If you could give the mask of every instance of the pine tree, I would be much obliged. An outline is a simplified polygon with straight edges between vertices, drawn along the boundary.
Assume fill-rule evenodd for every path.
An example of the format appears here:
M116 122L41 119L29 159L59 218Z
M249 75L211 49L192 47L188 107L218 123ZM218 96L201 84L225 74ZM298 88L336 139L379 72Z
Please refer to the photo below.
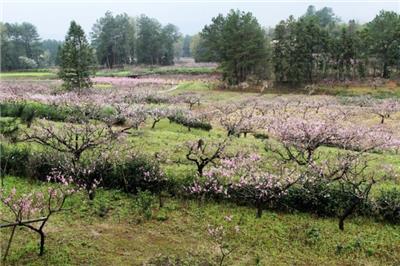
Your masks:
M64 82L63 86L67 89L78 89L87 88L93 86L90 77L92 71L91 67L94 62L93 51L87 40L84 32L80 25L79 25L74 21L72 21L63 46L60 51L60 67L59 76Z
M231 10L226 17L220 15L212 19L212 24L205 26L201 33L200 37L204 40L204 44L208 53L208 58L212 58L219 62L223 75L223 79L231 85L236 85L247 80L249 76L253 76L258 80L264 79L266 75L267 53L265 33L255 17L251 13L247 13L236 10Z

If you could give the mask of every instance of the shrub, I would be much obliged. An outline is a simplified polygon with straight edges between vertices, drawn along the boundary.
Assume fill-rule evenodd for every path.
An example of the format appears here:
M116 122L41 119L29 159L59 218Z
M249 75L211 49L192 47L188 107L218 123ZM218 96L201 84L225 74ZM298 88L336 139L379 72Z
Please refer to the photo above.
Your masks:
M20 117L23 123L24 122L27 126L28 128L30 127L36 115L36 112L34 108L31 107L33 106L28 105L24 107Z
M146 103L151 104L158 104L169 103L170 101L171 100L167 97L163 95L157 94L150 94L146 96L144 100L145 100Z
M19 176L27 176L27 162L30 154L29 150L25 147L21 147L13 145L9 145L0 144L0 150L1 172L3 174L9 174Z
M24 106L21 102L7 101L3 102L1 102L0 105L1 113L3 117L20 117L22 113Z
M38 66L37 62L33 59L23 56L19 56L18 59L20 66L20 68L24 69L28 69L37 68Z
M9 141L13 143L16 142L18 138L19 128L20 130L20 124L17 120L17 118L6 118L0 120L0 134L5 137L5 138L11 140Z
M53 152L47 150L40 152L31 152L29 148L26 146L6 145L2 144L0 146L0 150L1 172L4 174L8 174L17 176L28 177L43 181L46 181L46 177L55 169L59 168L60 164L62 164L62 159L59 153Z
M307 212L316 214L320 216L336 216L343 210L347 208L349 204L353 199L353 195L346 190L334 185L323 182L316 183L307 183L302 186L292 186L283 197L280 203L282 208L283 207L296 210L303 212ZM371 214L372 210L371 206L371 202L365 202L359 207L357 213L362 214Z
M59 153L50 151L51 150L47 150L43 152L37 152L31 153L29 157L27 162L25 163L26 171L27 176L38 180L45 181L47 176L55 169L60 169L60 165L61 165L63 160Z
M269 138L268 134L262 133L254 133L253 135L256 139L265 140L269 139Z
M8 101L0 103L0 107L2 114L2 116L7 117L20 117L23 121L27 122L34 117L43 118L54 121L63 121L72 113L68 108L54 105L50 105L41 103L37 103L21 101Z
M62 105L45 104L37 102L15 101L7 101L3 102L0 102L1 115L4 117L14 117L21 118L21 120L29 125L32 122L33 118L44 118L53 121L59 121L63 122L71 118L80 118L82 119L87 118L97 120L104 120L111 117L115 118L117 120L115 123L120 125L125 123L126 119L124 116L115 117L117 114L117 110L111 106L101 107L91 105L75 106L70 107Z
M385 220L391 222L391 223L400 224L400 190L396 188L392 188L394 189L386 190L382 190L380 194L377 198L375 203L376 203L377 212L379 216L380 216Z
M154 196L148 191L143 191L139 190L137 194L136 201L136 206L138 209L140 213L146 220L150 220L152 217L152 205L154 201Z
M319 228L312 226L311 228L307 228L304 233L305 233L305 243L308 245L314 245L318 243L321 239L321 233L319 229Z
M104 175L103 182L104 187L120 189L129 193L136 193L140 190L148 190L154 193L158 193L161 188L165 188L165 184L164 175L160 168L160 166L155 162L142 155L137 155L122 161L116 162L110 172Z
M195 117L191 115L186 115L182 112L177 112L168 116L168 119L172 122L188 127L189 132L191 128L194 128L209 131L213 128L212 127L210 123L199 118Z

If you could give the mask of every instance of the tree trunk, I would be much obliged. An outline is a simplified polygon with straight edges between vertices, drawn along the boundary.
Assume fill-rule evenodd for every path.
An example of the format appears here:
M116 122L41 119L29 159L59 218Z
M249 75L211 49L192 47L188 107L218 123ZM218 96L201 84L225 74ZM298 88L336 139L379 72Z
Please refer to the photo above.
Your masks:
M44 253L45 237L45 235L43 231L41 230L37 232L40 234L40 249L39 256L42 256Z
M94 200L95 196L95 191L91 190L93 191L88 191L88 194L89 200Z
M165 205L164 204L161 192L160 192L158 196L159 196L159 208L161 208Z
M199 165L198 168L198 172L200 177L204 176L203 175L203 173L204 165Z
M385 78L389 78L389 73L388 64L385 62L383 65L383 72L382 77Z
M11 246L12 241L14 236L17 225L14 225L9 239L6 249L4 253L3 261L5 261L8 255L9 250Z
M159 122L159 120L154 120L152 125L151 129L154 129L157 122Z
M353 213L359 203L359 200L356 200L351 206L344 211L343 216L342 214L339 218L339 228L342 232L344 229L344 221L347 217Z
M262 204L258 203L256 205L257 209L256 218L260 218L262 217L263 207L262 209Z

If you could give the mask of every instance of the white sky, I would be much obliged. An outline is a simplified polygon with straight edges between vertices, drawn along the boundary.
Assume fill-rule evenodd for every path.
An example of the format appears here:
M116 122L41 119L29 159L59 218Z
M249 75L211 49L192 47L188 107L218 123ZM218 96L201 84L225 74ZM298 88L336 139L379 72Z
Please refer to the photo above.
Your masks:
M180 31L184 34L194 34L200 31L204 25L209 24L212 18L220 13L226 14L230 9L238 9L252 12L263 26L273 26L290 15L297 17L305 13L308 6L312 4L318 9L327 6L332 8L336 15L344 21L355 19L362 23L370 21L381 9L400 12L400 0L382 1L361 1L357 0L349 1L342 0L332 1L291 1L285 0L281 1L253 0L248 1L240 0L229 1L225 0L214 1L206 0L178 0L174 1L166 0L118 0L114 1L96 0L51 0L0 0L1 10L1 22L30 22L36 26L40 35L44 39L49 38L63 40L71 19L77 21L84 29L86 33L90 32L92 26L99 17L103 16L108 9L115 14L126 12L129 16L137 16L141 14L156 18L163 24L172 23L179 27Z

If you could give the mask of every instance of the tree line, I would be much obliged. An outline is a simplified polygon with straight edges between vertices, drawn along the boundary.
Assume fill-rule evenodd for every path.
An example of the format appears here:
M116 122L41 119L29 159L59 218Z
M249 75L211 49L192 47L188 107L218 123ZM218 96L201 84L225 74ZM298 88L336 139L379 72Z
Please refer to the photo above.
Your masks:
M93 49L95 63L111 68L128 64L172 65L175 57L190 56L188 51L190 38L189 36L183 37L176 26L172 24L163 25L155 19L142 15L137 18L130 17L126 14L119 14L114 16L111 12L106 12L104 16L98 19L91 29L90 36L90 44ZM52 40L45 40L41 41L36 27L30 23L25 22L21 23L0 23L1 45L1 52L2 56L1 65L1 70L30 69L60 65L60 53L63 42Z
M1 53L1 69L4 70L25 69L49 67L56 65L59 63L57 59L57 51L62 42L54 40L45 40L41 41L39 35L35 26L28 22L18 23L0 23Z
M192 52L196 61L213 61L220 62L225 80L231 84L237 84L246 80L251 76L259 80L270 78L279 83L294 85L316 82L323 80L343 81L364 78L369 76L387 78L399 76L400 66L400 15L395 12L382 11L371 21L365 24L360 24L353 20L344 23L333 13L332 9L327 7L317 10L310 5L305 14L296 19L292 16L282 21L272 29L263 29L254 16L250 13L232 10L226 16L220 15L212 19L212 23L204 27L200 34L193 37L194 42Z
M329 78L340 80L363 78L369 75L389 78L393 72L398 72L400 65L400 17L398 13L381 11L371 22L361 25L352 20L347 23L339 23L339 21L329 9L324 9L322 15L310 7L305 15L296 20L292 17L279 23L275 29L273 37L273 66L277 81L284 82L311 82Z
M172 24L163 25L155 19L142 15L136 19L128 16L126 13L113 16L111 12L107 12L104 17L97 20L93 27L90 35L92 40L92 45L95 50L97 59L99 64L112 68L119 65L136 63L140 64L159 65L169 65L173 64L175 55L175 45L181 37L178 28Z
M232 9L226 16L220 15L213 18L210 24L205 26L199 34L182 36L177 27L172 24L163 25L155 19L142 15L136 18L131 17L124 13L115 15L108 11L93 25L90 37L96 64L111 68L129 64L172 65L175 59L181 57L194 57L197 62L218 62L222 71L224 80L231 84L238 84L249 79L255 80L272 79L279 83L292 85L316 82L323 80L341 81L372 77L390 78L398 76L400 67L400 16L397 12L382 11L370 22L361 24L352 19L346 23L341 21L330 8L325 7L319 10L310 5L306 12L297 19L292 16L280 22L273 28L263 28L251 13ZM44 67L58 65L60 56L59 49L61 42L50 40L40 41L36 28L31 24L25 22L21 24L0 23L2 61L0 66L5 70Z

